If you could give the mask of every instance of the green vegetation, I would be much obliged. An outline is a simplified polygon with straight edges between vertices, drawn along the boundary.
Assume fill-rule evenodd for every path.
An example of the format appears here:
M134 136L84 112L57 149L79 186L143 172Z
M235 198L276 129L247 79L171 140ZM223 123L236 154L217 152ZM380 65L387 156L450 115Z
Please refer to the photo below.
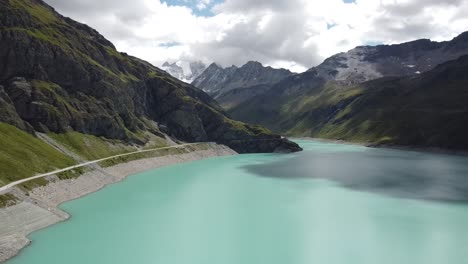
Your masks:
M35 188L45 186L50 182L44 178L40 178L32 180L22 183L17 186L23 190L23 191L28 192L32 191Z
M69 100L68 100L61 95L60 96L60 92L64 92L60 86L54 83L38 80L31 80L31 82L32 86L40 90L42 94L51 100L54 100L66 107L66 108L71 114L75 115L79 115L79 111L73 106L70 104ZM50 111L54 112L59 111L56 107L56 106L51 105L49 106L53 109ZM58 113L56 113L60 115L62 114Z
M149 71L151 72L147 72L149 73L147 74L149 78L161 78L161 75L158 73L154 71Z
M11 194L7 193L7 194L0 195L0 208L2 208L9 207L14 205L18 202L18 198L15 196Z
M14 181L33 176L38 173L44 173L76 164L74 160L66 156L47 144L31 135L13 126L4 123L0 123L0 187Z
M353 142L385 143L389 142L393 139L391 126L381 126L378 120L369 119L366 117L355 119L356 111L366 94L364 87L348 87L344 88L332 82L328 82L324 87L322 91L313 96L307 97L295 104L299 106L297 111L292 113L301 117L300 122L298 122L285 132L289 135L301 135L332 139L341 139Z
M53 14L50 9L45 6L31 1L17 0L7 0L10 1L10 5L14 7L19 10L24 10L39 23L46 24L58 23L59 19Z
M143 148L144 150L147 149L152 149L156 148L167 147L168 145L166 139L164 139L162 138L149 133L145 133L147 134L137 135L138 136L143 138L147 138L145 139L149 141L148 142Z
M197 151L207 150L209 148L209 144L199 143L201 144L187 146L180 148L170 148L139 153L134 154L126 156L118 157L100 162L99 165L103 167L108 167L123 163L125 163L136 160L151 158L173 155L183 154L192 152Z
M49 136L58 142L62 144L75 153L89 160L94 160L111 156L129 152L136 151L136 149L134 146L128 145L118 140L112 140L101 137L74 132L67 132L69 133L59 134L50 133Z
M64 180L73 179L77 178L88 171L90 169L88 169L84 167L80 167L78 168L77 168L65 171L57 174L57 176L60 180Z
M262 135L271 135L271 131L261 126L253 125L249 125L245 124L245 123L230 119L225 117L223 121L231 125L237 130L244 131L251 135L257 136Z
M108 167L123 163L125 163L136 160L151 158L159 157L164 156L181 154L190 152L190 151L184 148L169 148L171 149L166 149L151 151L140 153L133 154L131 155L118 157L100 162L99 165L103 167Z

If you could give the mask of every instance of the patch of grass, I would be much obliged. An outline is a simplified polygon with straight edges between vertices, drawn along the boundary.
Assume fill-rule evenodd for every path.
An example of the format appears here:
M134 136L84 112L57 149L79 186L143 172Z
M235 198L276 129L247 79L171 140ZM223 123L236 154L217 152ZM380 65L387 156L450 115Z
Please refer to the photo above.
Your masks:
M166 139L159 137L149 133L146 134L140 135L139 136L144 138L148 138L148 144L147 142L143 148L144 149L151 149L163 147L167 147L168 145Z
M187 153L193 151L193 149L185 148L171 148L169 149L165 149L146 152L142 153L138 153L126 156L118 157L100 162L99 165L102 167L110 167L118 164L125 163L136 160L151 158L164 156L182 154Z
M55 31L51 28L46 27L39 30L38 29L28 28L12 27L10 28L0 28L2 29L0 30L21 32L37 39L44 41L61 48L64 50L70 50L70 45L67 39L63 37L59 33Z
M57 174L57 177L61 180L75 179L79 177L88 171L89 170L84 167L81 167L62 172Z
M22 189L24 191L29 192L36 188L40 187L45 186L50 182L44 178L39 178L29 181L28 181L18 185L18 187Z
M46 24L50 24L59 22L59 20L50 9L43 5L35 2L34 1L24 0L7 0L10 1L11 6L17 9L24 10L39 23Z
M53 139L67 147L69 150L89 160L94 160L111 156L124 153L131 152L136 150L136 148L132 146L124 144L124 143L118 140L112 140L101 137L79 133L80 132L67 132L69 133L59 134L50 133L49 136L53 138Z
M44 142L33 136L13 126L4 123L0 123L0 187L11 182L29 177L39 173L44 173L76 164L74 160L58 151Z
M119 78L120 80L120 77L110 69L104 66L86 54L80 51L76 51L79 55L85 59L91 64L99 68L108 74L116 78Z
M46 90L51 92L55 92L58 88L59 89L61 88L56 84L55 83L38 80L32 80L31 83L33 86L41 90Z
M104 48L108 54L114 57L115 57L120 60L125 60L125 57L123 55L113 48L108 46L104 46Z
M134 75L130 73L121 73L118 75L121 80L125 82L129 82L132 81L137 82L141 80L139 79Z
M32 80L31 82L32 86L40 90L44 95L50 99L56 100L56 101L65 106L70 113L74 115L79 115L79 111L73 106L70 104L69 100L65 99L61 94L60 96L60 91L62 91L62 88L58 85L54 83L38 80ZM54 106L50 106L54 108L56 107Z
M9 207L15 205L19 201L17 197L11 194L7 193L7 194L0 195L0 208L4 208Z
M161 75L158 73L154 71L151 71L147 73L147 76L150 78L161 78Z
M228 118L224 118L225 122L230 124L237 130L243 131L251 135L257 136L262 135L271 135L272 133L271 131L261 126L246 124L245 123L234 120Z

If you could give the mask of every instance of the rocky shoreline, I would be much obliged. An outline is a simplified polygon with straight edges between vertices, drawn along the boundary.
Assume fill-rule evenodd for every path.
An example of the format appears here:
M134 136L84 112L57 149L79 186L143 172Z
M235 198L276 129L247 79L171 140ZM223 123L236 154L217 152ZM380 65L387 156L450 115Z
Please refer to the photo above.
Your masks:
M238 153L225 146L214 144L209 144L201 148L195 148L191 147L190 152L179 154L175 154L131 161L106 168L102 168L96 165L89 167L90 170L77 178L65 180L60 180L56 175L48 176L50 183L45 186L39 187L27 192L19 188L15 187L1 194L12 194L19 199L15 205L9 206L4 208L0 208L0 229L0 262L4 262L18 254L20 250L32 242L26 237L31 233L54 224L68 219L71 216L57 207L62 203L76 199L99 190L110 184L121 181L128 176L152 169L175 164L220 156L234 155Z

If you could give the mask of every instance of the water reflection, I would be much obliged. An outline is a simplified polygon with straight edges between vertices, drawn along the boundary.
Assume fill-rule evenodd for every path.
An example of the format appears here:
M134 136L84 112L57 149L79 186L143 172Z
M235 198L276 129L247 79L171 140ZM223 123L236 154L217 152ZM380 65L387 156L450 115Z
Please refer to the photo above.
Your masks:
M401 197L447 201L468 201L468 158L463 156L446 155L387 149L375 149L356 146L346 146L335 144L314 142L316 143L302 143L305 150L288 158L261 164L248 165L243 168L259 176L287 179L302 178L320 178L332 180L348 188L383 193L389 195Z

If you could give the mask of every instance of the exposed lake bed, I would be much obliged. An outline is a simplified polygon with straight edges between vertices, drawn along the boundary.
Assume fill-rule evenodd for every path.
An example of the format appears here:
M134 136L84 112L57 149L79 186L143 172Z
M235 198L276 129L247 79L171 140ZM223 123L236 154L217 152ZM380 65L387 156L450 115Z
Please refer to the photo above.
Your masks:
M362 263L464 263L468 257L468 207L463 202L466 198L467 157L382 149L309 141L298 141L306 151L290 155L274 154L240 155L210 159L167 167L145 172L80 199L65 203L60 207L73 216L71 220L31 234L33 243L9 263L171 263L175 264L212 263Z

